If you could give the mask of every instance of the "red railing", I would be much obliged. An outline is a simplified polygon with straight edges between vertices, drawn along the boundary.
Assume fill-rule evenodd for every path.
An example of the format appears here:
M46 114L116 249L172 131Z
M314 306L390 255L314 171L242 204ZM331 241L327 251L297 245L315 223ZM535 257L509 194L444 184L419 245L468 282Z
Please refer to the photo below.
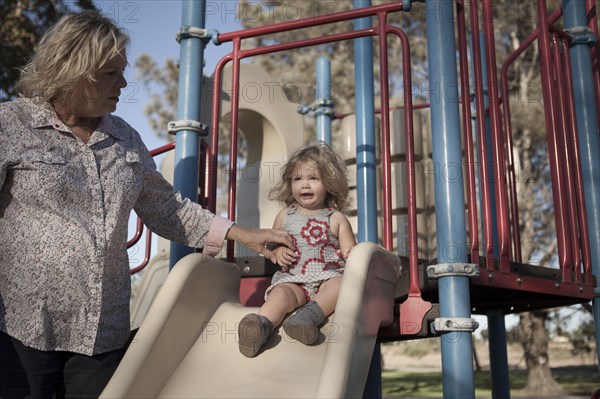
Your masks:
M537 40L540 50L540 61L551 175L556 224L556 232L562 281L558 282L562 287L562 295L590 295L592 287L591 278L581 275L591 276L591 266L581 171L574 111L573 92L570 79L563 78L571 75L569 53L571 37L553 24L561 17L562 13L559 9L549 16L544 0L538 0L539 26L504 63L501 69L499 87L496 80L493 23L491 12L491 0L483 0L482 7L486 69L489 88L490 108L486 109L483 103L482 70L482 56L479 49L478 13L475 2L469 2L471 8L471 25L476 103L478 119L478 147L480 174L482 220L486 269L496 285L515 286L514 278L506 276L511 273L509 261L521 262L518 204L516 193L515 164L513 157L513 143L508 85L508 68L519 56ZM486 154L485 120L482 115L490 115L493 156L493 172L497 226L494 232L491 210L491 193L487 168L490 161ZM495 260L493 235L497 232L500 260ZM461 15L458 16L460 50L464 48L461 37ZM475 193L468 187L469 202L476 200ZM541 290L552 289L556 282L539 286ZM501 275L495 274L496 261L499 261ZM468 114L463 109L465 126L468 127ZM476 218L470 214L470 226L476 225ZM463 59L461 70L470 70ZM471 248L475 247L474 237L471 233ZM497 87L502 89L502 97L498 96Z

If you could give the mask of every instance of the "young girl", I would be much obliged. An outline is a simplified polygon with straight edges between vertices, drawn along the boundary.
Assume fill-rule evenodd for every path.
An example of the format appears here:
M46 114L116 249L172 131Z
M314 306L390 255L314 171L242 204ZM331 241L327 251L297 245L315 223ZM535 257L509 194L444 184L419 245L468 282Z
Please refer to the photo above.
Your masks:
M345 162L323 142L302 148L295 152L283 168L282 179L271 191L269 197L286 204L287 208L279 212L274 221L274 228L288 230L296 247L295 251L283 246L273 248L280 270L274 274L271 285L265 293L266 301L256 314L248 314L241 321L238 328L240 353L252 358L268 340L287 314L299 308L297 312L283 322L282 326L288 336L307 345L313 344L318 340L319 330L325 319L334 311L347 256L356 243L350 223L341 211L348 207L348 187Z

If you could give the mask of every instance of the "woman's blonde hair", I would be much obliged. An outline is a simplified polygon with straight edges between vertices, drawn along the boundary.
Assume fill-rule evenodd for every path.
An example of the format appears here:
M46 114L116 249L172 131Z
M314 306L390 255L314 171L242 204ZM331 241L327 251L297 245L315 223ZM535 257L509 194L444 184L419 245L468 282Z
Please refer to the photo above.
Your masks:
M281 179L269 193L269 199L278 201L288 205L294 202L292 191L292 179L297 166L301 163L309 163L313 162L317 167L320 179L326 188L327 194L325 202L327 207L332 207L338 210L343 211L349 207L347 169L344 161L324 142L318 142L318 143L298 149L290 158L283 168Z
M23 69L16 87L18 93L25 97L34 98L54 103L68 100L77 89L80 82L84 79L94 83L94 73L100 69L107 61L119 54L125 55L124 51L129 42L129 37L125 31L117 26L113 21L96 11L84 11L84 12L66 15L44 34L38 45L37 50L29 62Z

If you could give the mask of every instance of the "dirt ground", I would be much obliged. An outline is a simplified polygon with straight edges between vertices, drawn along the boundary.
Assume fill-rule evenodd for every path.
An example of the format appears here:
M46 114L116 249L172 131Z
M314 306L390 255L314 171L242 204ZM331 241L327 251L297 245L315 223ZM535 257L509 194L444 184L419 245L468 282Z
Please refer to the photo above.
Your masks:
M417 371L436 371L441 370L441 343L439 338L381 344L381 350L383 362L383 369L388 370ZM569 343L551 343L550 348L550 367L597 365L595 352L585 356L572 356ZM518 344L510 344L507 349L509 369L526 369L522 347ZM474 354L477 358L482 369L489 369L489 354L488 341L480 340L474 344Z

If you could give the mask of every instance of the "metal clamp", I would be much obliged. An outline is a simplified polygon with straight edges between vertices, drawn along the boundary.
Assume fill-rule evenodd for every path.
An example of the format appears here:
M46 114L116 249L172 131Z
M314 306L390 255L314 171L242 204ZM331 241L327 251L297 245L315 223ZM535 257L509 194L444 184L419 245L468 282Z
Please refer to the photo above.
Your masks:
M441 263L443 264L431 265L427 267L427 276L430 278L436 278L448 276L463 276L472 277L479 276L479 265L471 263Z
M175 134L179 131L184 130L189 130L194 131L198 133L202 136L208 136L208 125L203 124L200 122L192 120L179 120L177 121L172 121L168 122L167 129L168 134Z
M311 112L314 112L316 116L325 115L330 116L334 116L334 112L333 109L335 105L334 102L328 99L321 99L316 101L312 104L308 106L299 105L297 109L297 112L303 115L307 114Z
M469 318L436 318L433 323L433 328L435 332L473 332L479 327L479 323L473 319Z
M176 40L179 44L182 39L192 38L197 38L201 39L205 44L213 37L213 33L207 29L195 27L187 26L181 26L179 31L176 35Z
M593 30L586 26L581 26L579 27L574 27L565 29L565 33L566 32L573 37L571 45L580 44L594 44L598 41L594 34Z

